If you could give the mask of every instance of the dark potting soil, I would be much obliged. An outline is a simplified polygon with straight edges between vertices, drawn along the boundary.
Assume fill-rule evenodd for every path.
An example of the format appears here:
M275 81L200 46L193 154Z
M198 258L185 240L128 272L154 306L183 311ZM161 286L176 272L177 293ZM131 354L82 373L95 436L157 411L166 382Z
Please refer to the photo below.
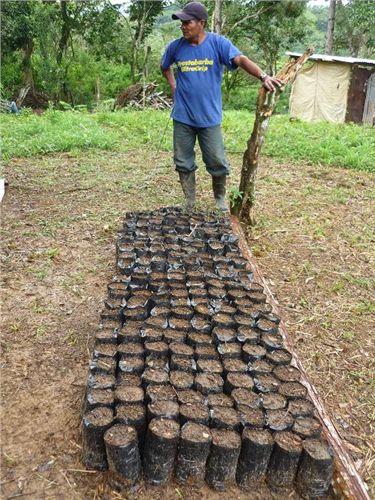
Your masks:
M114 345L109 343L96 343L94 347L93 354L93 358L111 358L115 359L117 356L117 346Z
M181 423L183 424L189 421L206 425L210 424L209 423L209 410L207 406L202 403L189 403L187 404L182 404L180 407L180 415Z
M163 401L168 400L173 401L177 401L177 397L175 389L170 385L149 385L146 390L146 401L148 402Z
M223 393L219 393L215 394L208 394L207 399L207 403L210 408L215 407L221 407L219 406L225 407L232 408L234 403L232 398L229 396Z
M263 347L259 345L255 345L247 343L243 345L242 350L242 356L244 361L248 363L253 362L264 357L266 353L266 349Z
M244 388L237 388L232 391L231 396L233 398L236 408L240 405L245 405L251 408L257 408L261 406L261 399L260 395L254 392L250 389Z
M265 422L265 417L262 409L256 408L252 408L248 406L240 404L236 407L239 413L241 423L243 428L263 429Z
M164 332L162 329L151 327L146 327L141 329L140 338L142 340L146 342L156 342L161 341L163 340Z
M201 359L196 362L198 372L209 373L216 373L221 375L223 371L223 367L220 361L216 360L205 359Z
M194 353L194 349L190 346L185 344L179 343L173 343L169 344L169 350L171 355L176 355L180 357L192 358L190 357L192 357Z
M250 390L254 387L254 382L252 378L249 374L245 373L228 373L226 377L225 390L227 394L231 394L234 389L240 388L244 388Z
M144 385L146 386L150 384L167 385L169 382L169 375L163 370L159 370L151 368L146 368L143 373L142 376L142 380Z
M210 409L210 419L211 427L221 429L226 429L239 431L241 426L240 415L235 409L227 407L219 406L215 407L215 406Z
M171 358L170 364L171 370L178 370L185 371L191 373L196 370L195 369L195 362L193 357L188 357L180 356L173 354Z
M277 393L266 393L261 395L261 406L266 410L278 410L286 408L287 404L287 401L285 397ZM288 412L292 414L293 415L290 411L288 406Z
M300 380L301 376L300 371L296 368L292 366L288 365L281 365L283 366L278 366L274 368L273 373L280 381L285 382L297 382Z
M170 373L170 382L172 385L176 390L181 389L188 389L193 387L194 385L194 375L190 373L179 370L172 370Z
M184 390L180 390L176 391L177 395L178 402L182 405L183 404L204 403L205 399L203 395L199 392L198 392L193 389L186 389Z
M262 374L269 374L273 371L274 367L274 365L264 359L260 359L248 364L248 370L250 374L254 376Z
M103 406L111 408L114 408L114 395L113 390L109 389L88 389L85 402L85 411L89 411L99 406Z
M240 359L234 359L236 358L232 359L224 359L223 362L224 373L227 374L234 372L239 373L245 373L249 370L247 364Z
M113 375L101 374L94 374L90 373L88 377L88 387L92 389L109 389L114 388L115 384L115 378Z
M271 374L257 374L254 378L254 380L255 390L261 393L277 392L279 385L279 381Z
M279 386L279 393L284 396L288 399L298 399L305 398L305 397L307 393L307 389L301 383L297 382L287 382L285 383L281 383Z
M145 368L151 368L159 370L162 370L168 373L170 368L167 356L163 357L158 357L158 355L152 354L148 356L147 356L145 360Z
M197 345L194 350L194 357L196 360L203 359L218 359L218 355L214 346L210 345Z
M118 345L118 351L119 355L123 358L132 358L136 357L143 358L144 356L144 349L142 344L141 343L137 343L129 342L130 343L125 343Z
M314 406L311 401L310 401L306 399L295 399L288 402L288 410L294 417L303 416L311 416L314 410Z
M116 404L130 404L143 403L144 399L144 391L142 387L132 386L121 386L116 388L115 393L115 400Z
M266 424L268 428L272 431L282 431L291 430L293 426L294 422L294 418L288 411L284 409L278 410L266 410Z
M118 367L120 372L122 372L132 374L142 374L142 373L144 369L144 360L141 358L133 357L135 358L129 357L127 357L123 359L120 359Z
M106 357L107 358L94 358L90 361L89 368L91 373L96 374L102 374L115 375L116 367L117 367L117 363L115 359Z
M202 393L202 394L207 395L210 393L217 393L222 391L224 382L221 376L217 374L200 373L196 375L195 380L195 385L196 389Z
M166 418L177 420L179 419L179 406L177 402L168 400L160 400L149 404L147 408L148 414L148 419L151 420L155 418L161 417Z
M217 352L219 353L220 357L222 360L229 359L241 359L242 351L241 347L239 344L232 342L227 343L223 342L224 343L219 343L217 346Z
M176 343L184 343L186 338L186 332L182 332L175 330L173 330L168 328L164 330L164 341L170 344L175 342Z
M287 365L291 362L292 358L292 356L290 352L284 349L277 349L279 350L271 351L267 352L266 357L266 359L275 365Z
M231 430L215 429L211 429L212 439L212 443L211 452L206 465L206 480L209 485L215 489L220 490L224 490L226 486L234 482L235 478L236 468L241 446L241 436L236 432Z
M134 373L130 373L122 372L120 371L117 376L116 385L116 387L127 386L141 386L142 384L142 380L140 375Z
M293 427L293 432L300 436L300 437L304 439L309 438L316 438L320 437L322 429L320 422L316 419L312 417L302 417L300 416L295 419Z

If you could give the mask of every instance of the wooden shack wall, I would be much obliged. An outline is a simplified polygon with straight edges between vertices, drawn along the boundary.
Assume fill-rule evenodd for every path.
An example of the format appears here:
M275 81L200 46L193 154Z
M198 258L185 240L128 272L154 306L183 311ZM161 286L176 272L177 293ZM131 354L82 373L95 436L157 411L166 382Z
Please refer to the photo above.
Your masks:
M366 92L367 88L366 83L373 71L363 67L353 66L352 69L350 86L348 91L347 102L347 110L345 118L345 122L362 123L363 113L366 96Z

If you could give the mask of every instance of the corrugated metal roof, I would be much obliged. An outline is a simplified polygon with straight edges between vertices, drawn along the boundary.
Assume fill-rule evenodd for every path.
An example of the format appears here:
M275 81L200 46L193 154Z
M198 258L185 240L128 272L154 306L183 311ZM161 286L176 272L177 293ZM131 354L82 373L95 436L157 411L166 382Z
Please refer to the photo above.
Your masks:
M366 65L375 66L375 60L369 59L364 59L349 57L337 56L333 55L317 54L312 54L309 59L312 60L318 60L328 62L338 62L350 64ZM292 52L286 52L286 55L293 57L298 57L302 55L302 53Z

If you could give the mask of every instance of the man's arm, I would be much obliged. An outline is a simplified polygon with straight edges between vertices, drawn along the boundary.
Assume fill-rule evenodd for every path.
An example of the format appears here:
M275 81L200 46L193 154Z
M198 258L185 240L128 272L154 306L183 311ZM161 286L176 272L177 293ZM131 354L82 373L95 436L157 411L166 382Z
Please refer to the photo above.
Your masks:
M171 67L165 69L162 67L161 66L161 71L163 75L166 79L167 80L171 90L172 96L173 98L175 92L176 84L173 72Z
M282 85L282 81L274 77L265 74L259 67L259 66L252 61L247 57L243 55L239 55L233 58L233 62L239 67L240 67L249 74L261 80L263 85L266 90L273 92L276 90L276 87L280 87Z

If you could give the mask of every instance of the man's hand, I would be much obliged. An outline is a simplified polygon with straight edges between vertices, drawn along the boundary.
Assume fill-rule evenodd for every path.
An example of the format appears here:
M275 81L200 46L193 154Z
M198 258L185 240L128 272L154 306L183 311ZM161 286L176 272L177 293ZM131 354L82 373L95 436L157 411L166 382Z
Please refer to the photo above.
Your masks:
M173 72L171 68L170 67L166 69L165 69L161 67L161 71L163 75L167 80L171 90L172 98L173 100L174 98L176 84Z
M278 88L282 87L283 83L281 79L267 75L263 78L262 83L263 87L268 91L273 92L275 92L277 88Z

